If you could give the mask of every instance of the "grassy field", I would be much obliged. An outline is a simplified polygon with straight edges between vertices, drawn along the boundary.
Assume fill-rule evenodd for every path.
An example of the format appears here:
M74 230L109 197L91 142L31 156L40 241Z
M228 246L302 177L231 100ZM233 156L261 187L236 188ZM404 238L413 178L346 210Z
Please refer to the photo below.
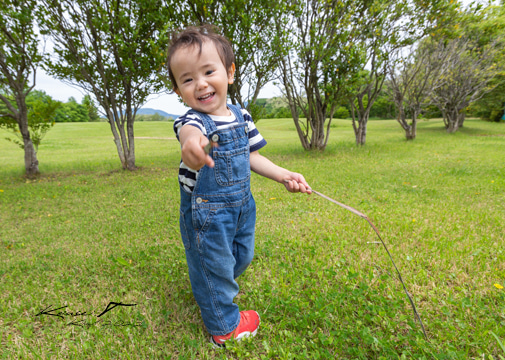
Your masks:
M256 309L263 320L256 338L230 346L225 351L212 348L191 292L178 223L179 191L177 181L179 147L169 123L136 123L137 172L121 171L107 123L58 124L48 133L39 150L41 176L32 180L23 177L23 152L11 143L0 139L0 358L13 359L373 359L505 359L505 125L468 119L459 133L448 135L440 121L420 122L417 140L408 143L396 121L370 121L366 146L356 147L350 121L335 121L326 152L303 152L291 120L261 120L257 126L270 144L260 152L281 166L303 173L313 188L368 215L379 229L400 270L426 327L429 341L425 340L388 257L365 220L319 197L287 193L281 185L253 174L251 182L257 205L256 252L252 265L239 280L241 290L236 300L241 309ZM116 307L99 317L110 302L133 305ZM64 307L53 316L39 312Z

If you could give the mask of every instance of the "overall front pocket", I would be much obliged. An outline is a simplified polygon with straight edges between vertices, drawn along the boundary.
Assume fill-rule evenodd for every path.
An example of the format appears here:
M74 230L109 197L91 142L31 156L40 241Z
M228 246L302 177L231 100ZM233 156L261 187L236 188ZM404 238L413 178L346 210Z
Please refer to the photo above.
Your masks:
M214 170L217 183L222 186L229 186L247 181L250 179L249 147L244 147L236 150L222 151L214 150L213 156L215 164Z

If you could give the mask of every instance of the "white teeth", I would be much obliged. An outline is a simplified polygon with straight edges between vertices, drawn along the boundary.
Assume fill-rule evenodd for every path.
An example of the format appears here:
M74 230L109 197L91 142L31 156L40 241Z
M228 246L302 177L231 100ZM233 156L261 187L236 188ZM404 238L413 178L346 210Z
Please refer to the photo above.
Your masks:
M211 97L214 93L209 93L211 94L208 94L198 98L200 100L205 100Z

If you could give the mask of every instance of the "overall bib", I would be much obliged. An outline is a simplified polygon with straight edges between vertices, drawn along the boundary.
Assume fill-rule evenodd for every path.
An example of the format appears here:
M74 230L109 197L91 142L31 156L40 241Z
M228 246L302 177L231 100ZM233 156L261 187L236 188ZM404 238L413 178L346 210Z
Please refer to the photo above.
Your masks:
M204 167L200 169L193 192L188 194L181 186L180 231L185 249L189 275L194 296L199 306L204 323L210 335L226 335L237 327L240 321L239 308L233 301L240 288L235 280L251 263L254 253L254 237L256 214L255 203L250 190L250 173L248 127L239 108L232 105L228 105L239 123L225 129L217 130L213 120L206 114L195 112L202 120L210 140L218 143L218 147L212 147L209 155L214 159L215 168Z

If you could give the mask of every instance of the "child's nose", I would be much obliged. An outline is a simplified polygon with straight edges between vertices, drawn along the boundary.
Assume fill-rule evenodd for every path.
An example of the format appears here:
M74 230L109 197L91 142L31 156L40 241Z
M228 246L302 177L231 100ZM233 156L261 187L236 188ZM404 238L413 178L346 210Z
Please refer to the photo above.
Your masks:
M197 85L197 89L200 90L205 88L209 85L208 84L205 80L206 79L199 79Z

